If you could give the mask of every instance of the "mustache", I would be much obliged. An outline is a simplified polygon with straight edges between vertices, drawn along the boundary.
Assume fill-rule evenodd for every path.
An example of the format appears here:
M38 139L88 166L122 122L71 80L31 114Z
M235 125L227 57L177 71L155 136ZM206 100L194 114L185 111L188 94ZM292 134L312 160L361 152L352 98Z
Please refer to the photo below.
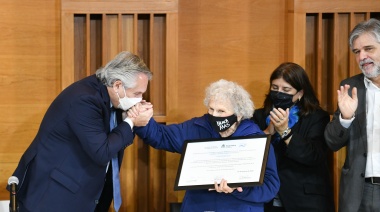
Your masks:
M374 63L374 61L372 59L368 58L365 59L360 61L359 64L361 66L365 64L366 63Z

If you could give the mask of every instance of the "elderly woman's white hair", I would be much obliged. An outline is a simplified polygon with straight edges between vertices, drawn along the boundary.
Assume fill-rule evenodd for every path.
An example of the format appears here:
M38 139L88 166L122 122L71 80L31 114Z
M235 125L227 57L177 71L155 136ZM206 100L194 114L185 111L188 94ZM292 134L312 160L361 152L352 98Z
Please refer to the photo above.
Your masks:
M208 107L210 100L219 101L229 100L233 108L235 115L242 117L242 120L252 118L254 111L254 104L251 98L249 93L241 86L234 82L222 79L212 83L206 89L206 95L204 101L205 106Z

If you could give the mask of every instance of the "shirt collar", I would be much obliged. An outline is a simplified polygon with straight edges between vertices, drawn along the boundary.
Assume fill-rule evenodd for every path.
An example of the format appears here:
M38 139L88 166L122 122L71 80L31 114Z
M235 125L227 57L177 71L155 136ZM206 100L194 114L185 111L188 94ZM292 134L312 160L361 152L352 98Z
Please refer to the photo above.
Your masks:
M373 88L380 89L380 88L375 85L369 78L365 77L364 78L364 84L367 89L369 88Z

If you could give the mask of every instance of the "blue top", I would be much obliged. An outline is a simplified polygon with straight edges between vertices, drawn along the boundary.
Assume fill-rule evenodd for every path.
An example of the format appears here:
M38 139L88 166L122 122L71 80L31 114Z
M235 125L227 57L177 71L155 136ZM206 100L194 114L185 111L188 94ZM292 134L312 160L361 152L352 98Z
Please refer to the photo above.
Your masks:
M269 151L263 185L252 187L244 187L242 192L235 191L229 194L221 193L214 191L208 191L207 189L197 190L187 190L183 201L181 211L185 212L210 211L220 212L237 211L252 211L259 212L264 211L264 203L269 201L274 198L278 191L280 186L280 182L278 177L274 152L271 146ZM220 134L214 131L208 120L208 113L203 116L191 119L182 123L178 124L167 125L159 124L152 118L145 127L135 127L135 131L138 136L143 139L145 143L157 149L161 149L173 152L181 153L183 144L185 140L203 139L210 138L220 138ZM232 137L257 135L264 134L260 129L253 121L246 119L241 122Z

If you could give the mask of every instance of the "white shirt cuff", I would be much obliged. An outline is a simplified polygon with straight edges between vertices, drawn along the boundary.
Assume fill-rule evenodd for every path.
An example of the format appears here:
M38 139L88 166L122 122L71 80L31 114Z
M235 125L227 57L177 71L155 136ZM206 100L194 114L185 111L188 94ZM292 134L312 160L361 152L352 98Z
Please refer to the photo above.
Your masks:
M130 126L133 131L133 127L134 125L131 119L127 117L127 118L124 119L124 122L127 122Z
M343 127L347 129L348 128L349 128L352 122L355 118L355 116L350 119L349 120L345 119L342 118L342 114L340 114L339 117L340 122Z

